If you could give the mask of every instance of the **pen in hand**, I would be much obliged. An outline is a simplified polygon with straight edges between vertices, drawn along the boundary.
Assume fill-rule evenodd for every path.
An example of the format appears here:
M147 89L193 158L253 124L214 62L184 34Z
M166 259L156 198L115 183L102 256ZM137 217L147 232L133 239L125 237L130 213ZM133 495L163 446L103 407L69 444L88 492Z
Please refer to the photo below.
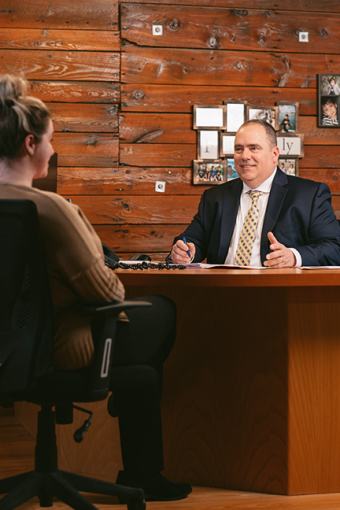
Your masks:
M190 259L191 259L191 254L189 248L188 248L187 253ZM183 241L188 247L187 243L187 241L185 237L184 236Z

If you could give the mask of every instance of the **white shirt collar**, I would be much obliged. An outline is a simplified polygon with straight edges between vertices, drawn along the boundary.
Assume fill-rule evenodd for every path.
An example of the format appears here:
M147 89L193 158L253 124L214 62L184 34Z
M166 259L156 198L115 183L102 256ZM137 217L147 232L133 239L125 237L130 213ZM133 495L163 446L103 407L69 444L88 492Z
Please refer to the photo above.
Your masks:
M272 185L277 169L276 167L275 169L268 179L263 182L262 184L255 188L255 189L264 193L269 193L271 189ZM253 188L251 188L246 184L243 181L243 189L242 194L245 194L249 192L249 191L253 191Z

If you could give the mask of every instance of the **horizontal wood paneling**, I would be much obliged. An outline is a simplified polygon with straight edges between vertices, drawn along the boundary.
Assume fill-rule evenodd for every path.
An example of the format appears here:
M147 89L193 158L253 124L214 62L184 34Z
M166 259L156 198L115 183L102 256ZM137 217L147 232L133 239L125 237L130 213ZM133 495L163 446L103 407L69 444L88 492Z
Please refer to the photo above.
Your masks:
M118 103L120 99L120 87L119 83L88 82L74 81L31 81L29 87L29 91L33 96L37 97L45 102L82 103Z
M261 106L272 105L277 101L286 100L299 102L301 115L316 115L316 108L317 94L315 88L282 88L243 86L225 86L226 84L219 86L209 85L203 86L179 85L158 85L143 83L121 84L121 111L157 112L182 112L191 113L193 105L220 104L224 101L246 101L250 104Z
M38 0L0 0L0 27L7 28L67 28L96 29L100 30L117 29L118 21L118 2L113 0L75 0L55 0L52 4L50 1Z
M116 252L139 252L143 249L146 253L159 252L169 252L173 243L173 239L185 229L185 225L178 225L127 225L123 227L119 227L110 225L95 225L94 227L101 240Z
M22 30L21 28L13 29L9 28L5 30L0 30L0 48L8 49L55 50L80 51L120 51L120 36L119 32L96 30L88 30L85 35L83 30L57 30L44 28L40 29L32 29Z
M179 145L175 144L128 144L120 143L120 164L132 166L154 166L177 167L192 166L192 160L196 159L196 144L183 144Z
M174 114L160 113L156 114L144 113L125 113L120 115L119 122L119 130L121 142L139 143L196 143L197 133L192 127L193 123L191 114ZM317 128L317 116L299 116L299 132L303 132L305 136L304 140L306 145L318 144L319 145L340 145L340 131L337 129Z
M194 10L191 6L141 5L126 4L121 6L121 28L122 38L130 42L141 46L218 49L254 51L277 51L307 53L338 53L338 36L340 19L338 15L329 16L329 14L305 12L302 20L288 11L240 9L226 9L196 6ZM299 43L299 31L309 32L309 41L307 45ZM163 32L162 36L153 35L151 28L153 24L163 25Z
M43 50L39 51L21 50L0 50L0 74L5 73L13 73L11 74L23 73L28 80L71 80L92 81L96 80L101 81L118 81L120 68L119 53L89 52L69 52L57 50L49 51Z
M219 50L201 50L153 48L141 48L128 46L122 46L121 75L121 82L126 83L179 84L202 85L236 85L290 87L299 87L316 86L316 73L336 73L340 65L340 55L298 54L247 52Z
M118 106L114 105L78 104L48 103L47 104L51 111L55 131L74 132L118 132Z
M118 135L112 134L70 133L55 133L53 137L53 148L58 154L58 166L68 166L109 167L118 165Z
M178 196L158 196L143 197L145 196L126 196L122 197L108 196L70 196L72 202L80 206L92 224L109 224L113 225L134 224L176 224L181 225L189 223L196 212L200 198L199 196L189 196L185 198Z
M339 156L339 151L338 147L334 146L325 146L313 145L305 148L305 155L303 159L299 159L299 164L300 168L331 169L337 169L340 167Z
M114 168L92 168L62 167L58 166L58 193L65 195L94 195L98 194L107 195L163 195L199 195L210 186L192 186L192 168L173 168L169 167L159 168L120 167ZM166 183L165 189L164 193L155 192L155 185L156 181L162 181Z
M300 168L299 172L299 176L304 178L309 179L320 182L326 183L329 187L332 194L340 194L340 169L329 169L313 168L315 169L307 168Z
M308 12L325 12L340 13L340 6L337 0L331 0L326 3L315 0L248 0L245 2L235 4L235 0L118 0L120 4L132 3L143 4L185 5L191 6L224 7L229 7L233 8L242 15L243 11L249 8L259 8L268 10L275 9L280 9L284 8L288 10Z

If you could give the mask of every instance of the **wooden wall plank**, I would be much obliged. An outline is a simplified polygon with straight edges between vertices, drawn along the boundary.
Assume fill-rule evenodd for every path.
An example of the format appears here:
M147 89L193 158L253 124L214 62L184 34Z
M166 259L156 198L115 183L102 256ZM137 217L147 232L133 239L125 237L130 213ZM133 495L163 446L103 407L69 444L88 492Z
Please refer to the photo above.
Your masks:
M338 0L331 0L326 3L315 0L248 0L244 3L246 8L256 8L269 10L274 9L283 9L296 11L340 13L340 6ZM121 4L129 3L146 4L150 4L179 5L217 7L229 7L233 8L242 15L242 12L245 10L240 2L235 5L235 0L117 0Z
M311 86L315 89L317 73L336 73L340 65L340 55L267 53L255 52L249 53L245 52L220 50L201 50L153 48L143 48L127 46L122 46L121 75L121 82L128 83L177 84L196 85L240 85L290 87L303 87Z
M124 142L137 143L196 143L196 133L193 129L192 115L184 114L153 114L146 113L140 114L126 113L119 116L119 133L120 141Z
M40 29L28 29L24 30L20 28L8 28L5 30L0 30L0 48L9 49L37 49L77 51L120 51L120 32L97 30L87 30L84 34L84 30L58 30L42 28Z
M338 220L340 220L340 195L333 195L332 199L332 203L333 209Z
M53 80L108 81L119 81L120 59L120 53L88 52L81 52L51 51L41 50L37 51L29 50L0 50L0 73L10 73L14 74L23 73L27 79L34 80Z
M337 146L314 145L306 147L305 154L304 158L299 159L299 167L303 168L312 169L310 168L319 169L338 169L340 165L339 162L339 150Z
M120 87L119 83L92 82L70 81L31 81L29 87L30 94L46 102L81 103L118 103L120 100Z
M152 112L182 112L191 113L193 105L220 104L224 101L246 101L250 104L261 106L272 105L277 101L286 100L299 102L301 115L315 115L317 96L316 89L309 84L307 88L282 88L243 86L220 86L208 85L204 86L180 85L158 85L143 83L121 84L121 112L129 111Z
M155 185L156 181L162 181L166 183L163 195L201 195L201 193L210 186L192 186L192 168L174 168L170 167L158 168L121 167L115 168L95 168L73 167L62 167L58 166L58 177L57 192L65 196L68 195L92 195L96 194L109 195L161 195L155 192Z
M94 227L101 240L116 252L142 252L146 253L159 252L169 252L173 243L173 239L185 229L186 225L178 225L128 225L120 227L109 225L95 225Z
M184 144L180 145L174 144L126 144L120 143L120 164L131 166L178 167L192 167L192 160L196 159L196 144Z
M73 133L55 133L53 137L53 148L58 154L58 166L105 167L118 166L118 135L112 134Z
M110 0L72 0L57 0L52 3L48 1L40 0L0 0L0 27L5 28L67 28L96 29L100 30L117 29L118 23L118 2Z
M338 53L338 41L340 16L335 14L314 13L304 12L303 26L300 18L288 11L260 10L245 9L239 10L196 6L194 10L191 6L141 5L126 4L121 6L121 30L122 36L125 40L140 46L152 46L159 47L221 49L252 51L277 51L307 53L318 53L321 45L323 53ZM308 45L299 43L299 32L304 31L309 33ZM162 25L163 29L162 36L153 35L151 28L153 24Z
M68 132L118 132L118 105L113 105L79 104L47 103L52 115L55 132L59 131Z
M340 133L339 129L317 128L317 117L315 116L306 117L302 116L299 116L299 132L304 133L304 140L306 145L340 145Z
M143 197L145 196L126 196L122 197L110 196L70 196L72 202L80 206L92 224L109 224L113 225L134 224L176 224L181 225L189 223L197 211L200 196L189 196L184 198L181 196L158 196Z

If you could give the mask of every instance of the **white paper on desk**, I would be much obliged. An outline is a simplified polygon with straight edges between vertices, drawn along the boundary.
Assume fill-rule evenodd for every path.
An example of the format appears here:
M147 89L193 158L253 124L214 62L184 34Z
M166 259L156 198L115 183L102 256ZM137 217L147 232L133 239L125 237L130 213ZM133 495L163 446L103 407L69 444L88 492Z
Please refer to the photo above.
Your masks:
M119 262L129 265L138 264L142 264L143 262L150 263L150 261L136 260L119 260Z
M310 270L319 270L330 269L328 270L336 269L340 269L340 266L303 266L299 268L301 269Z
M197 269L201 268L202 269L210 269L214 268L227 269L238 269L255 270L270 269L267 267L259 266L261 267L253 266L240 266L236 265L218 264L195 263L191 263L191 264L184 265L189 268Z

